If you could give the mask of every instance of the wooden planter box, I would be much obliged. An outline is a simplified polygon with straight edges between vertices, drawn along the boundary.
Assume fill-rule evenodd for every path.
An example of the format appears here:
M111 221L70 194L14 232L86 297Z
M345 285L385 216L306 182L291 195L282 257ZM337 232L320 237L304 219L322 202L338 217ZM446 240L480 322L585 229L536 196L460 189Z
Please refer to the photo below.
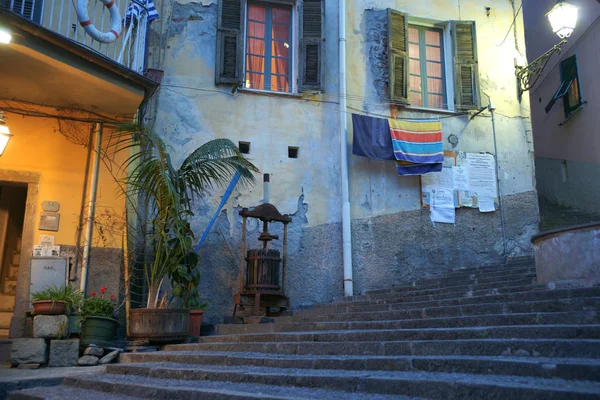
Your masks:
M169 342L185 340L189 334L189 320L190 314L188 309L157 309L142 308L130 310L130 337L136 339L146 339L155 342Z

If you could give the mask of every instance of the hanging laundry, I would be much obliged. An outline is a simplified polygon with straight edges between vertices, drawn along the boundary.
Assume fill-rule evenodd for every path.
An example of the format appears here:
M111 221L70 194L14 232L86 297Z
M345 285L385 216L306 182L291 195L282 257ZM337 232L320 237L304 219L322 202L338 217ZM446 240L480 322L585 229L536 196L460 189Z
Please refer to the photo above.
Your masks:
M395 159L398 160L396 165L399 175L419 175L431 172L436 172L441 171L444 158L443 152L442 133L442 128L440 120L412 120L406 121L389 119L390 132Z
M125 20L124 24L129 24L132 17L135 24L141 17L144 7L147 12L147 23L149 24L154 20L159 18L159 15L154 4L153 0L142 0L140 1L134 1L130 2L125 14Z
M352 114L353 132L353 154L359 156L380 160L396 160L392 145L392 139L390 135L390 127L387 119L371 117L357 114Z

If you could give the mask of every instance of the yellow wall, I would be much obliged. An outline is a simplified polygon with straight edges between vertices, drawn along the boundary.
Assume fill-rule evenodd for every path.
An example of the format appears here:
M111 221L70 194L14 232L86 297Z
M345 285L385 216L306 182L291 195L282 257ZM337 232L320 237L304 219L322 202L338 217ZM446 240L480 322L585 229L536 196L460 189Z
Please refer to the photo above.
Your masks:
M35 244L39 242L39 234L55 234L55 243L62 245L75 245L84 184L87 150L85 146L71 142L59 131L59 125L55 119L24 117L8 113L7 123L13 136L10 140L4 153L0 158L0 169L36 172L40 174L38 214L36 220ZM120 247L121 243L122 220L124 213L124 198L117 195L118 188L105 165L101 163L97 196L96 219L99 223L94 231L93 245L104 247ZM45 200L60 202L60 223L58 232L37 230L41 210L41 203ZM68 133L84 140L89 134L89 124L82 123L68 127ZM103 240L99 230L99 225L103 225L102 231L106 233L106 240Z

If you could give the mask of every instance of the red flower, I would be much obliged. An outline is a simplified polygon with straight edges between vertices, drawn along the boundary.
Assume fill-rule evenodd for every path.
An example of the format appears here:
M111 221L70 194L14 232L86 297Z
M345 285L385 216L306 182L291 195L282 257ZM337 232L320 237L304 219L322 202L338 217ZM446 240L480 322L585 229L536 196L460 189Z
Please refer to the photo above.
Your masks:
M110 294L110 296L111 300L115 300L116 296L114 294Z
M92 297L95 297L96 296L96 292L92 292L90 293Z
M100 293L104 294L105 292L106 294L107 289L106 287L102 287L100 290Z

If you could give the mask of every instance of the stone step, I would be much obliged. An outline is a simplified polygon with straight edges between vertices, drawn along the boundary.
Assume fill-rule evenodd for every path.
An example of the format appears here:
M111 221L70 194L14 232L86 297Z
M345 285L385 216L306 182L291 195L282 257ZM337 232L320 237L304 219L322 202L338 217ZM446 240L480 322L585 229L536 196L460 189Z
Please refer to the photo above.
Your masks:
M3 283L3 288L2 292L6 294L12 294L16 292L17 278L5 278L4 282Z
M331 314L303 315L276 318L276 322L306 322L329 321L364 321L433 318L457 316L523 313L548 312L589 311L600 310L600 297L586 297L555 300L546 300L521 302L487 303L423 308L419 307L390 311L335 313Z
M12 265L9 270L8 278L17 278L19 269L19 265Z
M437 279L404 286L399 286L389 289L364 292L367 294L393 294L405 292L409 292L418 290L435 289L447 288L455 286L463 286L468 284L473 285L493 284L497 286L502 286L510 282L528 280L529 282L533 281L536 276L535 270L533 272L513 274L498 276L480 278L473 275L469 275L456 277L449 277L446 279Z
M371 341L375 339L383 341L416 340L446 340L492 338L496 339L503 338L518 338L531 339L535 338L580 339L595 339L600 338L600 324L594 325L579 325L511 326L507 327L501 326L458 328L399 329L391 330L366 330L332 331L288 332L200 337L198 343L229 343L262 342L343 342Z
M1 294L0 295L0 311L10 311L14 310L15 302L15 298L13 295Z
M400 299L368 301L356 303L334 303L323 305L310 309L294 312L294 315L309 315L337 313L347 313L359 311L390 311L410 308L413 307L432 307L446 305L461 305L482 303L503 302L515 302L558 299L564 299L580 297L600 297L600 287L595 287L591 288L552 290L545 290L497 295L463 297L463 296L451 299L419 301L413 301L411 298L399 300Z
M514 399L542 399L549 400L570 398L585 399L598 399L600 395L600 383L596 382L493 375L482 375L434 372L425 373L421 372L379 371L375 374L369 371L310 370L260 367L204 366L180 364L148 364L132 365L109 365L106 372L128 374L127 379L133 379L132 375L164 379L188 380L196 383L208 380L213 381L284 386L288 388L294 387L316 388L357 393L415 396L433 399L497 399L501 398Z
M507 286L492 288L476 288L472 285L457 286L453 286L449 288L441 289L434 289L418 290L411 292L388 294L377 294L371 295L351 296L335 300L331 303L326 304L339 304L352 303L364 301L402 299L437 300L454 298L464 296L485 296L497 294L524 292L530 292L538 290L547 290L548 288L544 285L527 283L529 284L523 285Z
M9 336L9 328L0 328L0 339L4 338L8 338Z
M395 285L391 287L382 289L369 289L364 292L366 293L384 293L404 288L424 286L438 284L442 284L450 282L476 280L492 281L499 278L501 279L508 276L535 274L536 272L535 267L523 267L504 271L482 272L467 272L457 271L446 275L434 276L417 280L400 285Z
M192 351L162 351L150 353L123 353L120 358L121 364L142 363L162 363L166 362L186 364L240 366L253 366L281 368L354 370L448 372L524 376L578 380L600 381L600 359L564 359L556 358L461 356L323 356L301 355L273 355L258 353L223 353Z
M304 399L320 400L329 399L366 400L419 400L415 396L388 395L361 393L352 393L340 390L336 390L306 387L283 387L270 385L241 382L221 381L215 381L203 379L192 380L188 379L168 379L151 377L139 375L124 375L104 374L93 377L70 377L65 379L63 388L78 389L80 397L63 397L63 399L81 398L96 399L104 399L104 393L109 393L113 396L136 396L133 398L141 398L159 400L172 400L176 399L197 400L260 399L300 400ZM35 397L15 397L31 394L35 389L24 390L10 395L9 399L57 399L61 397L47 397L62 389L54 388L47 388L43 390L35 390ZM113 397L117 399L128 399L132 397Z
M534 278L525 278L527 279L511 280L505 281L498 283L472 284L468 282L452 286L433 288L411 288L410 290L398 291L374 294L369 294L362 298L352 297L356 300L375 299L382 299L396 297L417 297L431 295L441 295L455 293L464 293L477 292L482 294L501 292L502 289L506 288L508 289L516 287L531 287L533 290L536 285L542 291L546 286L536 284Z
M578 324L600 324L600 314L595 311L584 311L582 312L543 313L520 313L501 315L469 316L439 318L378 321L330 322L282 323L258 324L224 324L215 326L215 334L222 335L279 332L296 332L316 330L321 331L331 330L370 329L411 329L457 327L509 326L516 325Z
M378 341L344 342L289 342L267 343L254 342L238 343L206 343L166 345L163 350L174 351L206 351L229 352L249 352L291 354L337 355L431 355L496 356L532 356L564 358L600 358L600 339L462 339L460 340L424 340L392 341L388 342Z
M7 399L20 400L57 400L86 399L93 400L97 399L108 400L126 400L139 399L139 397L134 397L118 394L110 394L87 389L82 389L65 386L54 386L50 387L38 387L16 391L9 393Z

